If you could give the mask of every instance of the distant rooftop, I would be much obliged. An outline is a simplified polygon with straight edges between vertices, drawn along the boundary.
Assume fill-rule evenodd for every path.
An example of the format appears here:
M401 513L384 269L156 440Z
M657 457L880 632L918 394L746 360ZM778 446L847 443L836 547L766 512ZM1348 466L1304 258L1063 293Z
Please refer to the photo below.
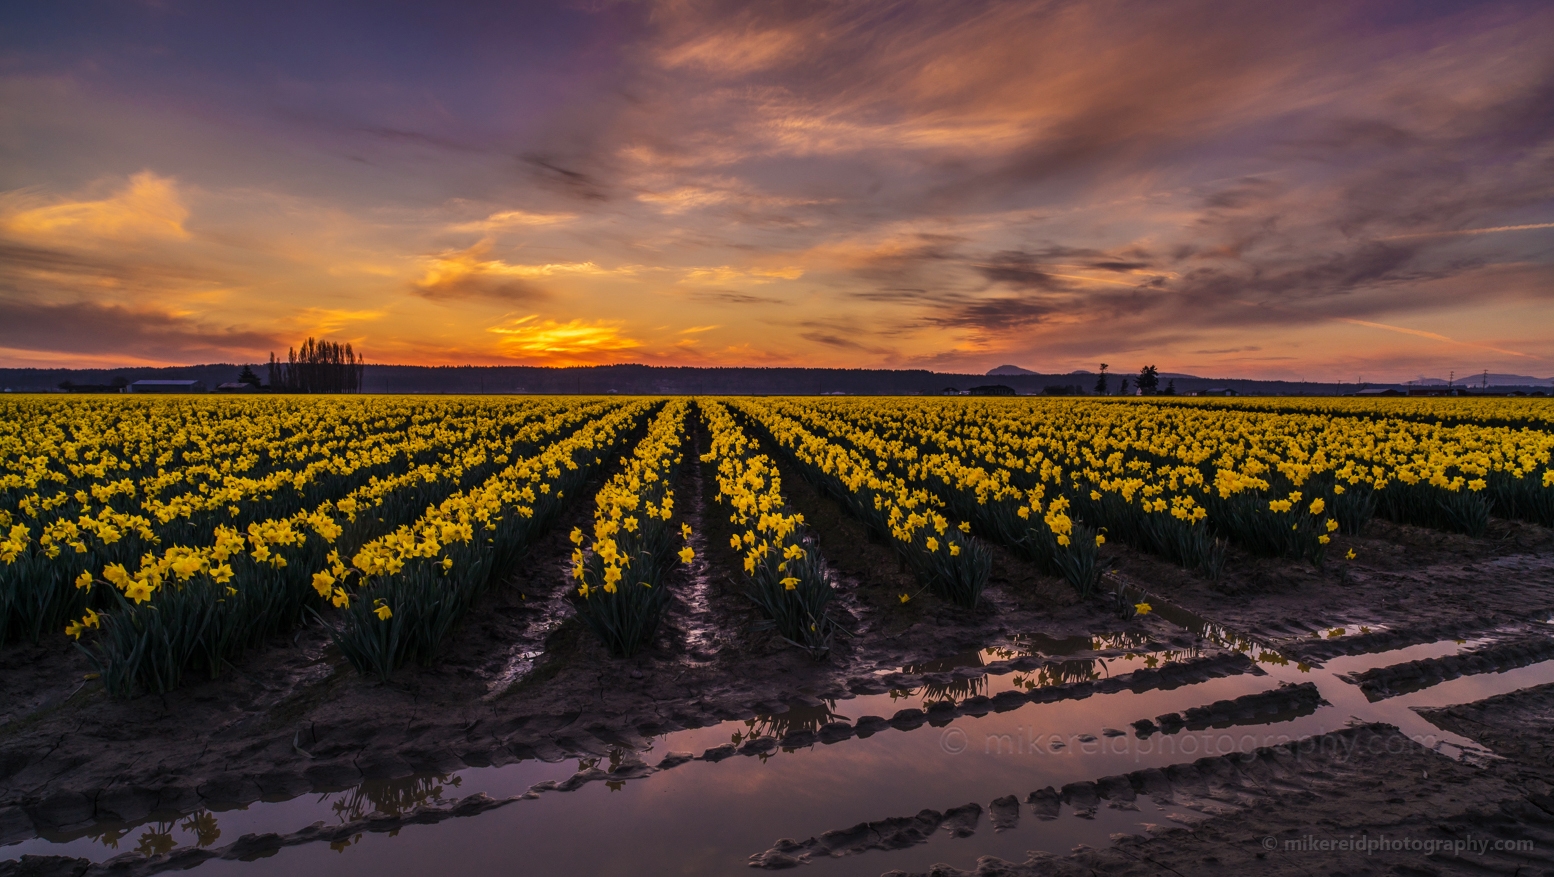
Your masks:
M137 381L129 385L130 391L136 393L153 392L200 392L206 388L200 380L154 380L148 379Z

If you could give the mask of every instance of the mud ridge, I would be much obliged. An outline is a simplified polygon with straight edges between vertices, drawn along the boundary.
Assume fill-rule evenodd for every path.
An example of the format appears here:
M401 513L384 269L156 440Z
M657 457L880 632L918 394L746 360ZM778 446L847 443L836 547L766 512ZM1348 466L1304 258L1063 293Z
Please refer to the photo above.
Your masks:
M1344 678L1360 687L1370 701L1374 701L1425 688L1442 681L1469 675L1497 672L1554 659L1554 636L1530 636L1442 657L1417 660L1351 674Z
M1145 738L1158 731L1169 733L1184 729L1194 731L1248 724L1270 724L1311 714L1326 702L1313 682L1296 684L1284 684L1277 688L1203 706L1190 708L1179 713L1167 713L1152 720L1144 719L1132 723L1139 737Z
M1280 651L1290 657L1312 663L1321 663L1334 658L1398 650L1410 646L1450 640L1469 640L1506 635L1525 625L1508 625L1486 616L1470 617L1444 624L1410 626L1328 638L1305 637L1277 642Z
M627 715L614 722L594 721L582 724L580 714L536 715L494 720L475 734L483 719L476 718L451 745L436 743L444 735L428 727L426 742L385 752L371 750L373 729L311 722L273 741L288 750L288 763L269 764L264 771L219 771L196 782L166 782L156 787L123 782L75 791L56 786L46 795L23 797L0 808L0 842L14 842L42 832L74 832L98 822L137 822L154 813L189 812L209 804L240 805L263 799L342 789L364 779L390 779L418 773L448 773L467 767L497 766L532 759L556 762L575 755L646 747L646 737L738 719L752 718L775 704L749 695L732 698L708 698L687 702L669 716L637 724ZM780 741L784 749L836 741L892 727L907 730L926 724L943 725L959 716L1015 709L1029 702L1052 702L1120 691L1167 690L1216 678L1264 672L1241 653L1221 653L1097 680L969 698L960 704L941 700L928 710L904 709L888 720L865 716L854 726L839 722L820 727L811 740L800 736ZM737 749L728 743L700 756L712 762L735 754L753 755L777 749L779 741L758 737ZM878 676L816 689L826 699L845 700L855 695L852 689L872 690Z
M1290 658L1320 658L1331 647L1311 633L1341 624L1365 624L1389 630L1375 641L1393 647L1404 644L1407 629L1439 630L1445 638L1460 638L1462 633L1548 620L1554 606L1554 529L1497 518L1486 537L1475 538L1373 519L1361 536L1335 535L1322 568L1282 558L1259 557L1231 547L1222 579L1213 582L1159 558L1108 542L1103 558L1116 577L1222 625L1247 634L1285 651Z
M921 877L1034 877L1038 875L1259 874L1353 873L1354 853L1286 852L1286 840L1297 845L1312 834L1331 839L1335 822L1354 832L1449 839L1467 834L1497 838L1538 838L1537 850L1472 861L1509 872L1508 859L1525 866L1554 864L1554 816L1496 774L1435 756L1386 724L1369 724L1238 754L1200 758L1195 761L1033 791L1025 798L1031 814L1041 819L1057 818L1063 806L1082 818L1102 805L1128 808L1142 795L1167 810L1175 826L1151 826L1145 836L1120 836L1107 850L1080 849L1069 856L1039 852L1023 865L985 856L972 871L937 865ZM917 816L870 822L799 842L787 838L749 860L752 867L786 868L822 856L846 856L881 847L878 838L923 843L933 832L923 831L936 811L924 811ZM1400 873L1437 873L1445 857L1427 862L1415 851L1378 853L1357 863L1369 866L1412 864L1417 869ZM908 877L907 872L891 871L886 877Z
M1546 796L1539 805L1554 810L1554 800L1547 800L1554 778L1554 683L1495 696L1472 703L1418 711L1421 715L1441 728L1475 740L1499 755L1529 769L1543 786L1533 793Z

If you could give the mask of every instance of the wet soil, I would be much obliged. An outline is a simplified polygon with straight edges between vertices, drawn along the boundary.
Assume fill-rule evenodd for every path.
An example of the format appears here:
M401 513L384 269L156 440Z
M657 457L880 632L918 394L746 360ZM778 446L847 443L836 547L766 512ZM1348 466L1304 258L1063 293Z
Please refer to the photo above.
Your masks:
M1217 623L1281 648L1291 657L1319 659L1333 648L1312 633L1336 626L1365 626L1389 631L1362 647L1344 639L1339 649L1380 650L1375 647L1430 641L1516 623L1554 618L1554 530L1516 521L1494 520L1486 537L1474 538L1375 519L1356 537L1335 535L1324 565L1253 556L1231 546L1225 573L1215 582L1161 559L1120 546L1107 545L1107 582L1128 584L1210 618Z
M1500 695L1477 702L1424 712L1425 717L1439 726L1479 741L1514 764L1527 769L1548 782L1554 782L1554 683ZM1540 805L1554 804L1545 798L1540 800Z
M612 660L564 604L572 526L590 527L592 504L581 500L535 546L508 585L487 596L432 667L406 667L385 684L356 676L316 625L250 656L222 678L197 682L167 695L116 701L88 679L85 657L62 640L0 651L5 724L0 725L0 844L44 831L69 833L103 822L133 823L149 816L344 788L360 782L538 759L553 761L640 744L649 736L782 710L789 699L851 697L852 687L876 682L875 671L927 662L996 644L1016 633L1081 638L1110 630L1157 636L1164 626L1146 619L1122 622L1007 559L987 606L966 612L924 594L905 607L898 600L903 578L887 548L869 543L859 526L793 476L784 480L837 569L839 619L855 636L839 636L827 661L818 662L752 626L758 619L725 565L709 566L708 488L696 457L702 437L693 431L676 489L683 518L696 530L697 563L679 568L668 583L679 597L651 648L630 661Z
M999 548L984 604L966 611L921 593L889 548L785 466L783 490L809 523L838 587L832 611L842 630L821 662L775 638L743 595L711 469L697 461L707 436L692 428L675 494L698 556L667 583L678 598L651 648L631 661L611 660L565 604L570 528L590 524L591 492L579 497L506 585L486 597L432 667L408 667L384 684L354 675L317 625L250 655L228 674L163 696L114 701L89 679L84 655L61 639L0 649L0 845L38 836L71 838L107 825L348 788L357 784L518 763L628 755L611 769L581 768L576 783L646 777L684 763L772 753L1109 693L1168 690L1230 675L1256 675L1269 656L1303 667L1399 649L1397 661L1355 672L1355 690L1386 698L1459 676L1539 669L1551 657L1545 622L1554 617L1554 531L1500 520L1482 540L1376 521L1359 537L1335 537L1325 567L1231 553L1218 582L1121 546L1107 545L1107 585L1128 585L1259 643L1254 649L1177 627L1155 614L1125 619ZM1447 759L1393 728L1373 724L1315 735L1309 751L1277 746L1048 788L918 814L879 813L879 824L753 850L768 868L918 843L931 836L970 837L983 814L997 827L1068 811L1148 805L1175 814L1149 833L1067 853L1061 848L1020 862L984 859L971 871L936 867L931 874L1379 873L1540 872L1554 867L1554 686L1547 685L1420 713L1433 724L1496 754L1476 761ZM245 860L277 850L485 813L536 793L468 796L393 813L363 813L344 823L117 863L110 873L151 873L211 859ZM1134 736L1293 720L1329 706L1317 688L1281 676L1257 692L1210 703L1189 702L1115 722ZM1285 844L1310 835L1330 839L1371 837L1533 839L1532 852L1326 851ZM756 728L742 741L649 763L632 761L651 738L733 720ZM915 707L839 723L829 703L909 688L940 693ZM1106 678L1070 677L1068 662L1168 654L1171 659ZM0 862L0 874L110 872L85 860L33 857ZM1464 648L1409 653L1408 646L1455 642Z
M1554 813L1505 770L1479 768L1441 758L1385 726L1366 726L1297 743L1128 775L1113 785L1112 800L1148 797L1164 808L1179 808L1189 825L1160 826L1146 835L1122 837L1106 849L1081 848L1068 855L1040 854L1020 864L984 857L970 870L938 866L925 873L938 877L1033 877L1093 875L1544 874L1554 867ZM1501 846L1530 842L1531 849L1496 849Z

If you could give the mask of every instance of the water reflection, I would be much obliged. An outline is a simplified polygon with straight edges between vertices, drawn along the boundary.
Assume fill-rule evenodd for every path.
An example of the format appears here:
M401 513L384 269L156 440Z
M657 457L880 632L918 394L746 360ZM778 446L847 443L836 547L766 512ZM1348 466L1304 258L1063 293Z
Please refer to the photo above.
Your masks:
M1124 649L1144 649L1151 645L1151 634L1140 631L1123 631L1063 637L1053 637L1042 633L1016 634L1010 638L1010 645L985 649L984 654L1006 660L1022 656L1067 656L1089 651L1094 652Z
M119 826L95 829L87 832L85 836L109 849L120 849L121 842L137 828L142 828L133 851L147 857L168 852L178 847L180 842L202 848L212 846L222 836L215 814L202 808L179 819L161 819L138 826ZM175 835L180 832L188 837L181 839Z
M457 773L414 776L390 780L368 780L344 792L322 794L318 800L322 803L326 803L340 825L357 822L375 814L397 817L423 806L438 806L448 804L450 796L444 796L447 788L458 788L463 780ZM331 849L342 851L361 840L363 835L359 833L347 839L330 842ZM390 831L390 836L397 836L398 831L397 827Z
M1450 641L1335 659L1320 671L1287 659L1274 649L1165 602L1140 595L1162 619L1183 628L1156 641L1141 631L1058 637L1027 633L984 648L897 668L914 679L888 680L898 688L842 701L807 697L780 712L654 737L649 747L700 752L709 742L726 751L665 773L639 786L624 780L649 773L640 751L618 747L577 759L574 778L557 780L520 766L363 783L349 790L254 806L255 813L271 810L261 830L291 831L321 817L351 827L429 807L445 807L470 789L511 797L539 788L544 803L517 804L502 817L530 843L552 849L549 864L605 853L563 844L601 813L624 813L643 828L624 849L660 841L669 849L659 861L640 851L633 862L597 873L671 873L655 866L692 847L744 855L782 833L816 832L884 816L1011 793L1181 760L1210 752L1197 728L1266 727L1265 736L1234 734L1232 750L1334 730L1352 717L1393 722L1416 737L1427 729L1408 707L1445 698L1453 702L1528 684L1513 678L1460 681L1455 689L1370 707L1343 672L1455 651ZM827 726L913 706L934 704L1095 681L1223 652L1240 652L1267 668L1273 680L1244 674L1208 679L1188 674L1170 686L1122 688L1122 683L1032 698L1014 710L936 713L927 723L944 730L865 735L844 745L808 747L804 739L837 742L845 735L827 736ZM185 846L211 847L255 830L254 814L231 818L225 838L214 814L204 809L179 819L95 830L91 838L104 847L151 856ZM491 821L452 819L406 833L396 850L422 850L430 857L452 845L463 854L497 856L511 836L474 837ZM370 865L389 861L396 871L407 866L368 830L326 845L352 856L339 860L317 843L317 853L287 850L290 861L325 855L341 872L374 873ZM1328 706L1310 699L1249 713L1222 710L1196 719L1190 710L1262 693L1276 683L1306 679L1316 683ZM1044 754L992 752L975 740L1024 739L1037 733L1069 742ZM893 864L922 868L931 853L872 852L873 864L846 873L878 873ZM977 852L1016 855L1043 842L979 838ZM1175 710L1184 720L1145 734L1115 730ZM1326 639L1376 632L1376 627L1346 625L1313 632ZM739 802L760 793L762 820L741 819ZM711 860L684 873L725 873ZM520 770L523 782L503 786L502 771ZM841 874L841 864L810 865L815 873ZM1525 669L1526 678L1546 681L1549 667ZM395 837L399 830L379 823L379 838ZM902 732L922 726L921 718L896 725ZM332 866L317 864L310 873L333 874ZM976 737L969 749L948 744ZM465 836L468 847L447 840ZM1053 835L1071 843L1064 829Z
M1214 623L1190 611L1149 594L1143 590L1130 585L1122 590L1129 602L1150 603L1152 613L1193 635L1197 642L1189 652L1196 654L1201 644L1242 653L1258 663L1289 667L1290 661L1276 650L1249 636ZM1345 626L1327 629L1332 636L1341 636L1351 628ZM1296 663L1299 672L1309 672L1311 667L1304 663ZM1361 628L1357 626L1355 630L1370 632L1370 628Z
M793 705L783 713L761 714L743 721L743 729L736 728L731 735L731 742L737 746L745 742L765 737L782 740L792 735L817 732L824 726L833 722L848 722L852 720L847 716L836 712L837 700L825 700L813 705L800 703ZM771 756L772 752L763 752L758 755L763 761Z

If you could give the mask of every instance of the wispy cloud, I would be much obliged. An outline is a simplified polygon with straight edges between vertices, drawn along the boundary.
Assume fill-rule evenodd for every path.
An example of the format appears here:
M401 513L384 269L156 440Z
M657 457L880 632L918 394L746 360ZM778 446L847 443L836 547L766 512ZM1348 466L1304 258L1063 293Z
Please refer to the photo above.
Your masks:
M531 364L552 365L592 364L608 360L614 354L639 348L643 343L624 334L622 324L618 321L573 319L564 323L529 315L488 327L487 331L499 335L498 347L503 355Z
M520 210L510 210L493 213L484 219L453 224L449 226L450 230L458 232L476 232L487 233L495 230L519 227L549 226L570 222L579 218L577 213L536 213Z
M1480 349L1501 354L1525 358L1530 358L1529 354L1488 345L1462 341L1437 333L1357 319L1336 318L1341 322L1373 328L1439 341L1447 344Z
M193 356L199 331L232 348L307 331L349 336L394 355L555 362L648 361L940 366L979 370L1008 361L1051 372L1144 358L1172 371L1194 364L1273 375L1303 360L1334 371L1469 367L1508 370L1554 345L1554 221L1554 113L1554 8L1529 0L1493 4L1225 4L1208 0L920 4L649 1L561 6L532 23L512 10L438 16L426 53L411 64L391 48L408 25L381 9L350 23L373 35L306 63L256 41L238 63L195 49L231 31L221 13L173 28L132 5L82 24L45 5L18 20L8 39L23 45L43 23L73 28L75 49L13 55L0 80L11 140L0 201L0 296L39 328L71 308L140 320L123 349ZM253 70L288 69L283 84Z
M47 304L0 300L0 347L72 356L100 357L105 351L118 351L125 359L141 362L173 362L200 363L263 358L266 352L285 345L275 335L238 326L217 324L161 309L89 303Z
M513 264L500 259L486 259L492 248L491 240L485 239L463 250L447 252L424 259L424 273L413 285L417 294L432 300L448 300L479 296L507 300L542 300L549 294L532 282L539 279L573 276L595 276L613 273L631 274L631 269L616 269L615 273L590 262L557 262L533 264Z
M1534 224L1510 225L1485 228L1478 228L1414 233L1388 236L1382 239L1396 239L1464 235L1479 235L1505 232L1550 229L1554 229L1554 223L1538 223Z
M126 187L108 197L94 200L60 200L37 206L22 206L38 199L29 193L12 193L7 197L0 223L8 233L31 239L67 242L81 247L105 241L119 242L150 238L186 240L190 235L183 225L190 213L180 198L175 180L144 171L131 176Z

